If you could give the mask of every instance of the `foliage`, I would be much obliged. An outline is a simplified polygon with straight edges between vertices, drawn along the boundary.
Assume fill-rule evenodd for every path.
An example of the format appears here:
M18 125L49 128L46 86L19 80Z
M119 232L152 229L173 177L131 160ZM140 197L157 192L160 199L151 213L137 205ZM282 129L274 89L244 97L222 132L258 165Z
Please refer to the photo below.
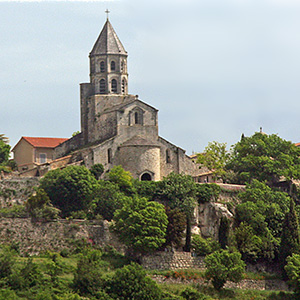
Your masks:
M152 181L141 181L136 179L136 180L133 181L134 186L134 190L135 188L137 194L141 197L145 197L150 200L152 200L154 201L157 196L158 191L160 182Z
M171 208L178 208L185 213L186 217L186 239L184 247L185 251L190 251L191 235L191 221L193 213L195 207L196 191L196 184L191 176L179 174L172 172L168 176L163 178L163 179L160 183L158 194L161 200L166 201Z
M184 299L189 300L205 300L209 298L195 289L191 287L186 287L180 294Z
M89 210L90 218L94 218L98 214L102 216L105 219L110 221L113 217L114 214L117 209L121 208L122 204L125 200L126 196L121 192L119 186L115 183L109 181L99 180L98 185L95 189L92 202L90 204Z
M107 282L107 286L106 290L109 295L114 299L123 300L133 299L146 300L157 300L161 299L161 291L157 285L153 280L146 276L146 272L144 271L142 267L136 264L131 264L117 270L112 278Z
M43 189L39 188L37 188L34 194L30 196L28 200L25 202L25 206L29 214L32 218L37 219L50 220L57 219L60 212L60 210L56 208L50 203L50 199L47 194Z
M229 244L230 228L231 220L226 217L221 217L218 235L219 237L219 241L221 248L225 249L228 245Z
M101 259L101 252L98 250L91 250L87 249L85 253L82 254L78 262L76 271L75 271L73 283L73 288L79 292L84 295L95 295L99 290L103 284L102 274L103 275L100 265Z
M200 256L204 256L209 254L220 249L220 245L217 242L210 238L206 239L205 239L199 235L193 235L192 239L192 243L191 243L193 251L194 252L198 255Z
M182 212L177 208L171 209L168 207L166 207L166 214L168 218L168 222L166 234L166 240L165 245L168 246L174 246L178 247L182 244L182 240L184 236L184 231L186 227L186 218L183 212Z
M287 263L285 267L284 268L286 272L289 279L289 282L294 289L294 290L296 293L296 294L300 295L300 255L298 254L292 254L291 256L287 257Z
M0 278L2 278L10 276L12 273L12 271L16 262L14 250L13 252L9 247L5 245L2 245L0 249Z
M256 133L250 137L243 137L233 148L230 162L228 163L227 167L238 174L239 183L251 182L251 180L256 179L260 181L266 181L272 185L278 182L281 176L285 177L289 181L300 178L300 149L296 147L293 143L285 140L274 134L270 135L260 133Z
M290 208L289 212L286 213L285 218L283 224L283 229L281 238L280 251L280 260L282 265L285 265L287 257L292 255L293 253L298 254L299 254L300 246L299 227L298 220L295 210L294 202L291 198L290 203Z
M62 170L57 169L50 171L41 179L40 183L40 187L45 190L51 200L53 205L61 210L63 216L68 216L72 211L76 211L86 209L91 202L91 198L95 189L97 185L97 181L87 168L83 166L69 166Z
M128 194L132 194L134 192L133 183L133 178L130 172L129 171L125 171L121 166L114 166L110 171L108 174L108 179L119 186L121 191Z
M95 176L94 177L98 180L99 180L104 171L104 166L101 164L96 164L94 165L90 168L90 170L91 174Z
M18 204L3 208L0 209L0 216L6 218L23 218L28 217L28 213L24 205L16 205Z
M197 154L197 163L199 163L203 165L213 172L214 179L218 179L226 174L225 167L229 159L229 154L227 150L226 149L226 143L221 143L214 141L207 144L209 145L205 147L204 153L201 153Z
M135 197L129 198L123 203L123 207L115 212L114 217L115 224L114 225L114 229L119 236L120 240L126 244L135 253L144 253L153 251L160 247L165 241L165 236L167 225L167 217L163 205L153 201L149 201L145 198L140 198L137 196L133 196Z
M10 151L10 147L7 143L0 139L0 164L4 165L5 164L8 162Z
M74 137L79 134L80 134L80 131L76 131L72 133L72 137Z
M227 250L220 250L213 253L205 257L206 270L205 275L208 279L212 279L212 283L215 288L219 290L223 287L227 280L235 282L239 282L242 278L243 273L245 269L245 263L241 259L241 254L237 252L230 252Z
M211 184L197 184L196 187L196 197L199 204L212 201L217 201L218 198L221 190L220 186L214 183L209 183Z

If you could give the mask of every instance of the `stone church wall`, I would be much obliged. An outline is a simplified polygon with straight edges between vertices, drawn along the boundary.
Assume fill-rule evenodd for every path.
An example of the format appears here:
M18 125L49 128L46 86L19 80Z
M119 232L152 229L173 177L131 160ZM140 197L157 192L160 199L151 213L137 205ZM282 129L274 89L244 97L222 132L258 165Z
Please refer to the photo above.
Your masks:
M59 158L64 156L70 153L71 152L76 150L82 146L84 142L83 139L83 135L84 134L80 133L61 144L55 148L54 157L55 158Z

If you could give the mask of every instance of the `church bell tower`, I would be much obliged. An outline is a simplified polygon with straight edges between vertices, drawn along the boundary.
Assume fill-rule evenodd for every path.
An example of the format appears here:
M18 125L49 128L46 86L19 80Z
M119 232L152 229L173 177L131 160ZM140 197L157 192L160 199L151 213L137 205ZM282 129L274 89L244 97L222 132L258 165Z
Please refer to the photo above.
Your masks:
M90 81L93 87L93 92L96 94L115 94L128 95L128 84L127 61L127 53L107 17L106 22L89 56L90 60Z

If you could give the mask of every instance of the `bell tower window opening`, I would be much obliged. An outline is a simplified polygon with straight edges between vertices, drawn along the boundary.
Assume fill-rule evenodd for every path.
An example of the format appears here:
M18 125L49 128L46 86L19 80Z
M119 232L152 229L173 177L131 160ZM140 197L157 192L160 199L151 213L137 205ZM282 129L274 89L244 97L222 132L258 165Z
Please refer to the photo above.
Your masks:
M126 86L126 80L124 79L122 79L122 93L125 94Z
M141 177L141 181L152 181L152 176L148 173L144 173Z
M112 93L117 93L117 80L116 79L112 79L111 84L111 89Z
M139 123L140 121L140 120L138 112L135 112L134 115L135 124L141 124Z
M115 61L111 61L111 71L115 71L116 70L116 66Z
M103 72L101 73L105 72L105 65L104 61L101 61L100 64L100 72Z
M100 81L100 94L105 94L106 90L106 86L105 81L106 80L102 79Z
M110 147L107 151L107 162L110 163L111 163L112 158L112 154L111 149Z
M124 61L121 61L121 68L120 66L121 72L123 72L124 68Z

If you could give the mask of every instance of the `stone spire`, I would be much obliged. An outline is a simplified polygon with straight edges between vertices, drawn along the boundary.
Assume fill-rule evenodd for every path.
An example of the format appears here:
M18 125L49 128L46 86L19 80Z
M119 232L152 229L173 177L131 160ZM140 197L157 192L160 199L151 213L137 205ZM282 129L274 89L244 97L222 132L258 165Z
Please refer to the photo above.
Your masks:
M94 88L94 94L128 94L128 85L127 62L127 53L111 24L108 18L101 32L90 53L90 81Z

